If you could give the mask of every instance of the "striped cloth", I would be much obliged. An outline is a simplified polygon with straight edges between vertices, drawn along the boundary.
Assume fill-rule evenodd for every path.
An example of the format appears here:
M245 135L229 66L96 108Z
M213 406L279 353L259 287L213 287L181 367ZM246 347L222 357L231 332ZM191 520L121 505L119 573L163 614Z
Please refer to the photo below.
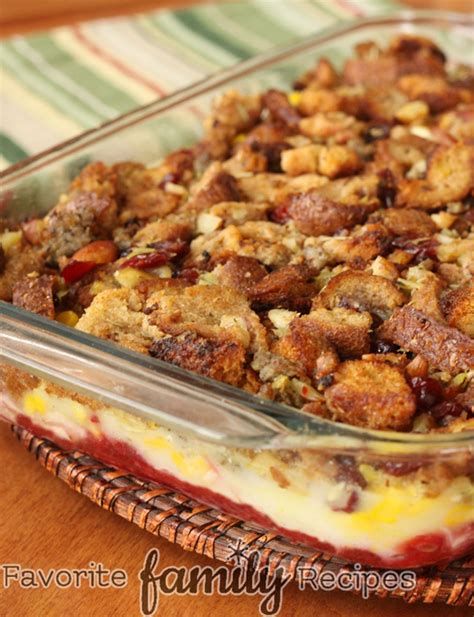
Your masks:
M274 46L284 44L342 20L390 10L394 6L390 0L249 0L244 2L232 2L197 6L176 11L162 10L133 16L99 20L53 29L46 32L6 39L1 44L1 82L0 169L8 165L131 109L154 100L220 69Z

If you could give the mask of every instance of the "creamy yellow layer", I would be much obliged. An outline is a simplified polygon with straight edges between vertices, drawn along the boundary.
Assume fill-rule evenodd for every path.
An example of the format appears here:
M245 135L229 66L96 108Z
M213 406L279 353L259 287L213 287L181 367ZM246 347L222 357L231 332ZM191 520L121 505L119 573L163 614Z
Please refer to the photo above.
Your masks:
M16 403L17 412L29 415L34 423L72 441L85 437L89 433L122 441L134 448L147 463L195 486L209 488L239 504L246 504L267 515L279 526L304 533L335 545L369 550L388 557L394 554L397 546L417 535L450 530L462 524L474 521L474 486L466 476L457 477L436 496L429 496L421 482L396 480L365 463L358 467L369 485L359 492L357 510L352 513L334 511L331 507L347 489L343 483L337 483L316 470L312 475L299 464L284 464L270 449L251 452L211 444L185 437L117 409L106 407L93 411L82 403L48 393L43 384L24 395L22 400ZM92 422L92 415L97 416L98 422ZM11 410L9 420L15 420ZM7 409L14 406L10 400ZM281 481L280 471L286 482Z

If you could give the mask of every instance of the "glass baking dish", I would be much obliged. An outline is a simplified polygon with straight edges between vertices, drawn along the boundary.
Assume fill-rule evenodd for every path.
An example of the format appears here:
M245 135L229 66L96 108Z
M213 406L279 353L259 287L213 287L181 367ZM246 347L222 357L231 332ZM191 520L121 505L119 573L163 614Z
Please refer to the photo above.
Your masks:
M365 564L398 568L422 566L452 559L474 550L474 432L428 435L373 431L337 424L255 396L126 349L1 302L0 350L2 355L2 394L0 414L7 422L16 423L67 448L81 449L98 458L146 478L163 482L227 512L277 531L295 540ZM47 213L73 177L90 161L101 160L108 164L127 159L151 164L176 148L188 146L200 137L200 125L214 95L231 88L253 93L268 87L287 87L319 57L327 56L339 67L356 43L369 39L384 44L394 33L417 33L434 39L454 61L466 61L466 51L473 42L473 30L468 15L405 12L353 22L326 31L284 49L259 56L155 103L139 109L18 164L1 173L0 213L15 220Z

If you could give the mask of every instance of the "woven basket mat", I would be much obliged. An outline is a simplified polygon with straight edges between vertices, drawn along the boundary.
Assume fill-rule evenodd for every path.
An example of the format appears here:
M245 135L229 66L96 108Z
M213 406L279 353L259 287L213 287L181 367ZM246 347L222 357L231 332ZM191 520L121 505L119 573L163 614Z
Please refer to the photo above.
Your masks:
M342 559L290 541L279 535L252 524L227 515L160 484L139 479L128 473L104 464L79 451L65 451L50 441L36 437L26 430L15 425L11 428L19 440L37 459L46 469L101 507L111 511L155 535L177 544L183 548L234 565L237 545L241 555L244 548L247 555L251 552L257 554L259 567L267 566L270 575L278 567L294 578L298 568L311 567L319 573L324 569L335 573L351 570L351 564ZM469 556L442 567L430 567L418 571L416 587L410 591L396 590L390 592L382 588L374 590L373 595L380 597L399 597L407 602L442 603L454 606L474 606L474 556Z

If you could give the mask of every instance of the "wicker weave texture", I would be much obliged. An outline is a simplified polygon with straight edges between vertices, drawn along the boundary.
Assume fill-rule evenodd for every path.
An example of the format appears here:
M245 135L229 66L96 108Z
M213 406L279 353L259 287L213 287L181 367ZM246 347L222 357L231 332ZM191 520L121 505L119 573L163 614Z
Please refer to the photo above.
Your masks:
M186 550L193 551L235 565L236 545L241 552L257 554L259 567L267 566L270 575L278 566L294 578L300 568L313 568L319 573L324 569L335 573L351 570L351 564L343 559L294 543L275 533L227 515L216 509L198 502L163 485L139 479L125 472L106 465L79 451L66 451L47 440L36 437L23 428L14 426L13 431L22 444L29 450L46 469L101 507L111 511L155 535L177 544ZM372 594L381 597L399 597L407 602L442 603L454 606L474 606L474 555L456 561L443 568L433 567L418 572L416 588L410 591L377 589Z

